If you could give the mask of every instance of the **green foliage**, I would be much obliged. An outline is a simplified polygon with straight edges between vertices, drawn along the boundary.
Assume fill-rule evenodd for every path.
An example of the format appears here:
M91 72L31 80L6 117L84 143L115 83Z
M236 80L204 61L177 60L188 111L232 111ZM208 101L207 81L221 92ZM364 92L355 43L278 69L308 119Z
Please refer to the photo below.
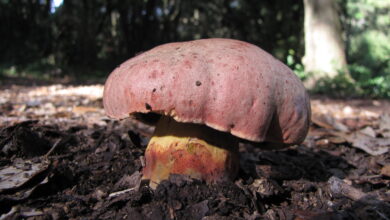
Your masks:
M342 11L341 17L344 30L344 34L347 46L346 50L348 70L353 79L353 82L341 72L334 78L325 78L319 80L312 92L339 97L363 97L390 98L390 5L390 1L386 0L339 0ZM303 71L296 70L297 75L304 80L310 78L310 74ZM286 62L291 66L295 63L293 59L291 62Z
M350 66L350 70L351 74L357 82L360 87L365 91L365 95L369 95L379 97L390 97L390 37L386 36L385 34L378 31L368 31L353 39L351 46L351 60L355 61Z
M390 97L390 9L390 2L386 0L348 0L346 6L346 16L343 20L346 28L347 44L347 53L350 73L356 81L356 85L362 89L362 95L376 97Z
M27 64L20 65L8 64L1 64L0 67L0 76L15 77L31 77L39 79L50 79L50 78L62 76L62 70L55 66L51 61L53 57L52 56L48 58L43 58Z
M286 60L286 63L295 73L301 80L305 80L310 76L304 71L304 67L301 62L299 57L297 57L295 52L294 49L290 49L289 48L288 53Z
M363 94L359 86L358 86L345 76L347 75L341 72L333 78L322 78L317 82L316 86L311 92L315 93L316 94L322 94L329 95L329 96L341 98L342 97L359 97L363 95Z

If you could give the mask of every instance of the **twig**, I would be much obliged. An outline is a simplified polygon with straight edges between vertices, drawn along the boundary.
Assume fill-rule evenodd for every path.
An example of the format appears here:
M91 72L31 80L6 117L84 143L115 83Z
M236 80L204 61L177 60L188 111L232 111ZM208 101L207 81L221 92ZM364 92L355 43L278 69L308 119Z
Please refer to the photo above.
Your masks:
M336 194L340 194L351 199L355 201L358 200L362 199L364 197L368 195L362 191L347 184L340 179L336 177L332 176L328 181L328 182L330 185L330 189L332 193Z
M373 204L374 205L388 201L387 197L388 199L389 194L386 193L383 195L373 192L366 193L345 183L345 182L340 179L336 177L332 176L328 181L329 186L330 184L330 189L332 193L341 195L346 197L354 201L358 201L359 200L369 204Z
M383 176L379 174L375 175L371 175L361 176L356 176L349 178L352 180L368 180L377 178L381 178Z
M59 144L62 140L63 139L60 139L58 140L54 143L52 147L45 155L46 158L52 154L52 152L58 148Z
M135 190L135 188L130 188L128 189L124 189L126 190L119 191L112 193L109 194L109 198L117 197L118 196L125 193L130 192Z
M381 212L377 210L374 211L382 218L386 220L389 220L388 216L387 218L386 215Z
M25 218L31 217L40 216L45 214L41 211L33 210L32 211L28 211L22 212L20 213L22 217L27 217Z

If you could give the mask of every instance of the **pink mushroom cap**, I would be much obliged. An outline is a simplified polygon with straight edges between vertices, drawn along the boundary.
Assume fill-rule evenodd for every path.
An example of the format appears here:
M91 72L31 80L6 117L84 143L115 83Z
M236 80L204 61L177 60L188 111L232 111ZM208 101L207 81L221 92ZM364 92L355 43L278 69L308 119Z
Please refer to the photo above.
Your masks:
M123 119L134 113L147 113L152 112L172 117L179 122L203 124L220 131L229 132L233 135L246 140L257 142L267 141L289 145L302 142L307 134L310 121L310 101L304 86L295 74L285 65L263 50L256 46L245 42L229 39L202 39L193 41L163 44L126 61L111 73L105 84L103 102L105 110L108 116L118 119Z

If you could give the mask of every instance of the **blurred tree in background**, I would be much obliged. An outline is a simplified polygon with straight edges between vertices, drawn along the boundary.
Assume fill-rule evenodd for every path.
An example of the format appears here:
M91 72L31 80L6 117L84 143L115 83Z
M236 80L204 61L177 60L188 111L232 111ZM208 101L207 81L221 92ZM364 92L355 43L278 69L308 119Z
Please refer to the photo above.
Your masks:
M60 7L54 9L52 0L0 0L0 29L1 33L0 44L0 75L12 75L35 74L40 77L56 77L70 74L89 77L95 75L105 76L116 66L125 60L141 52L163 43L214 37L234 38L250 42L259 46L289 65L303 79L310 78L301 62L305 51L304 28L304 1L288 0L217 0L213 1L203 0L192 1L180 0L64 0ZM320 81L316 89L320 92L328 92L339 87L348 93L344 95L369 95L390 97L389 30L390 23L388 14L390 7L388 0L335 0L337 4L337 15L341 25L341 38L345 46L345 53L349 71L356 83L345 82L343 78L333 77ZM356 86L363 90L355 90ZM328 42L317 42L323 44Z
M303 61L305 68L305 72L311 74L309 79L305 83L308 88L312 89L317 85L319 80L326 78L333 79L339 74L342 74L345 79L353 82L348 72L345 50L345 45L342 36L342 32L337 2L333 0L304 0L305 16L304 22L305 42L305 56L303 57Z

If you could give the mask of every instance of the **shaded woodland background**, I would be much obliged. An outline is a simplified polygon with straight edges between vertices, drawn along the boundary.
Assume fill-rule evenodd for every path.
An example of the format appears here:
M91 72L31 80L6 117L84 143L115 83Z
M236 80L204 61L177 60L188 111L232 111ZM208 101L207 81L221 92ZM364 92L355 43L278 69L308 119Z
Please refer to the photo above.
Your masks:
M305 6L304 1L288 0L217 0L213 1L203 0L192 1L176 0L96 0L92 1L82 0L66 0L56 9L52 0L0 0L0 77L33 77L47 79L66 77L84 79L99 78L104 79L112 69L125 60L141 52L163 43L215 37L234 38L250 42L259 46L274 55L288 65L305 81L319 73L305 71L305 66L302 62L305 52L305 30L304 26ZM343 43L347 67L337 75L316 79L316 85L312 88L313 92L346 97L366 96L371 97L390 97L390 16L390 2L386 0L336 0L334 10L341 25L338 34ZM322 45L328 42L317 42ZM345 77L347 73L351 78Z

